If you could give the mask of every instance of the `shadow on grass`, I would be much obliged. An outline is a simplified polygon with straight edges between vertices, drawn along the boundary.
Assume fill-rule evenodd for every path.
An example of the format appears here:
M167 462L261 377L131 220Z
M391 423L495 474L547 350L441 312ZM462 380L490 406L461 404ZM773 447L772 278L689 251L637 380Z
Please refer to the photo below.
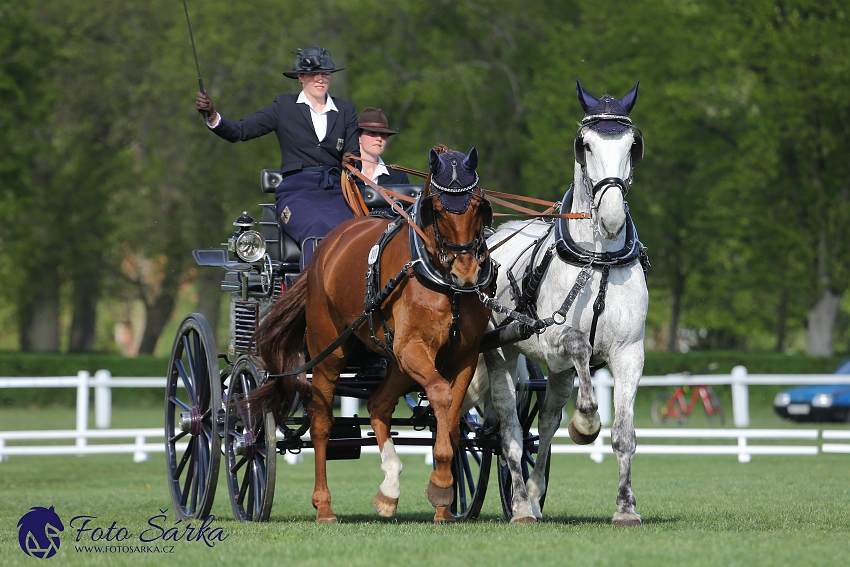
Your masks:
M601 517L561 515L548 516L544 513L543 523L551 523L569 525L612 525L612 520L610 516ZM679 521L677 518L653 517L642 516L642 525L659 525L675 523Z
M347 523L352 524L359 523L366 524L375 523L398 524L410 523L415 524L432 524L433 514L423 513L400 513L390 518L384 518L372 512L372 514L346 514L337 516L339 523ZM606 526L611 526L611 516L584 516L562 515L548 516L544 514L541 524L557 524L575 526L587 525ZM678 523L679 519L674 517L651 517L643 516L641 525L661 525ZM476 519L458 521L458 523L509 523L500 515L483 515ZM305 516L278 518L272 517L271 523L299 523L306 522L313 523L315 519L314 515Z

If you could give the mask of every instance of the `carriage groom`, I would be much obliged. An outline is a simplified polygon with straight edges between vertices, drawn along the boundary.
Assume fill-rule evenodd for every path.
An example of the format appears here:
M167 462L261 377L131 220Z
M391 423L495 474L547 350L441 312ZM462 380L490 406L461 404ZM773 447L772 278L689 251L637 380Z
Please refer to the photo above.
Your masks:
M341 161L346 153L359 155L359 127L354 105L330 95L331 74L344 69L335 67L329 51L319 46L297 51L292 71L282 73L287 78L300 80L302 91L298 94L278 94L271 104L238 121L230 121L215 109L212 99L207 93L199 92L196 99L196 110L208 114L208 126L216 135L231 142L245 141L276 132L281 152L280 169L283 179L275 191L276 210L283 229L302 248L302 261L305 266L312 253L311 246L302 247L308 237L322 237L339 224L354 217L341 190Z

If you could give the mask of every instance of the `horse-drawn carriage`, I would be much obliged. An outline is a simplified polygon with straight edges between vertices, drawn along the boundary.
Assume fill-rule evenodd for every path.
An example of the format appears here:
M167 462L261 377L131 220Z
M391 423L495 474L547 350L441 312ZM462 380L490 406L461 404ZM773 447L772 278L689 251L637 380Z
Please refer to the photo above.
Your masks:
M403 200L420 193L408 215L393 205L402 218L345 223L326 236L301 277L297 247L280 228L272 205L264 205L260 223L243 213L226 248L194 251L197 263L227 269L221 289L231 292L229 353L217 356L211 329L200 314L188 315L181 325L172 350L166 397L166 453L172 501L179 517L204 517L211 510L222 451L233 513L240 521L266 521L271 509L278 453L315 449L316 483L312 499L319 521L334 521L324 461L359 457L362 446L379 445L385 478L372 505L381 516L393 516L398 503L400 464L394 445L432 445L435 465L426 493L436 511L434 522L477 517L483 503L494 455L498 456L499 489L505 516L512 521L540 520L548 482L551 444L577 377L576 410L568 425L571 439L580 444L592 443L602 430L590 370L608 363L614 376L614 419L609 436L620 467L614 525L640 525L631 486L631 464L636 445L632 408L643 366L643 344L648 295L645 278L649 263L624 200L633 182L634 166L643 159L643 138L628 116L637 99L637 85L621 99L592 97L577 83L577 95L586 114L574 138L575 176L562 200L543 214L523 208L531 220L504 224L489 238L484 237L493 215L490 203L514 196L480 190L476 154L431 152L427 184L394 188ZM369 400L370 418L331 416L333 394ZM386 190L373 185L363 196L370 208L385 206ZM393 434L392 427L430 430L431 439ZM392 417L400 396L407 400L410 416ZM254 336L265 364L277 367L268 373L252 355ZM262 178L264 192L276 187L275 172L265 171ZM307 391L300 378L315 365ZM375 437L361 436L364 424L371 426ZM311 362L303 363L305 336ZM533 359L547 364L547 379ZM526 370L532 379L517 379Z
M290 418L276 424L271 411L265 411L260 419L231 401L242 399L266 381L268 373L254 353L252 337L272 302L286 292L301 271L299 246L281 229L273 204L262 204L259 222L245 212L234 221L235 233L228 239L227 247L196 250L192 253L197 264L226 270L220 287L230 295L230 324L227 353L218 353L211 326L199 312L186 316L177 331L169 364L166 399L166 457L170 491L176 514L182 518L202 518L211 512L222 458L234 517L241 521L267 521L274 497L277 454L296 453L314 446L307 437L310 421L303 401ZM477 518L486 495L493 457L499 455L499 430L474 408L460 419L461 440L451 466L454 479L452 513L457 518ZM420 387L404 397L410 414L392 418L395 445L433 446L437 420L424 392ZM374 394L387 373L387 359L358 348L349 358L335 394L365 400ZM378 445L374 435L364 436L361 428L370 426L369 417L336 416L328 444L327 459L358 459L364 446ZM534 467L535 438L530 432L537 410L537 399L545 385L539 364L527 362L530 379L523 381L518 412L526 439L524 470ZM498 473L500 493L507 519L511 518L511 482L504 464ZM361 194L369 210L389 212L390 206L377 192L366 186ZM264 193L273 193L281 177L275 170L262 170L261 183ZM418 197L422 184L386 186L394 194ZM430 431L432 436L404 435L406 431Z

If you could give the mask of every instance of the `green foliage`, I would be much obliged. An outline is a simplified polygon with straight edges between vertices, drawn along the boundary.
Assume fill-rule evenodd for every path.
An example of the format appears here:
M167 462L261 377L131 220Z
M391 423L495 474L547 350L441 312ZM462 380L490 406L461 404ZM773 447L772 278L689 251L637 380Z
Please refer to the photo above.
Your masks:
M505 1L321 0L308 4L290 0L188 3L204 85L222 114L236 120L269 103L278 92L298 92L298 82L283 77L296 48L322 44L347 71L333 75L331 94L356 105L381 107L400 134L391 139L386 161L425 170L428 147L440 142L463 151L478 147L484 188L556 200L573 179L572 138L582 113L574 95L577 78L592 94L621 96L640 79L640 93L633 117L646 139L646 159L637 169L629 207L652 260L648 330L659 350L676 343L678 327L706 330L697 348L766 350L795 348L813 306L826 290L840 297L850 284L850 195L848 170L850 45L846 6L840 1L690 1L516 3ZM63 330L95 318L96 301L144 301L151 326L175 316L174 297L181 285L198 278L188 257L193 248L216 246L229 234L232 218L272 198L259 192L255 178L259 169L276 167L280 157L274 136L232 146L208 133L192 104L198 81L182 5L169 0L134 0L96 5L86 0L47 0L34 6L21 0L0 1L0 293L21 331L35 321L61 318ZM847 302L836 317L835 352L850 352ZM61 302L62 310L43 307L51 301Z

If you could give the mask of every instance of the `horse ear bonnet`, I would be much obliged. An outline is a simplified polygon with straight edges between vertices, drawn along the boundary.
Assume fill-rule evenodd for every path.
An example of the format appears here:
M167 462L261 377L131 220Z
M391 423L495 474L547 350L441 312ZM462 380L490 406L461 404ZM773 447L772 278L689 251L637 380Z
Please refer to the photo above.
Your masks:
M629 115L637 100L639 80L629 92L620 99L616 99L607 94L598 99L589 94L577 80L577 99L585 112L585 116L582 121L582 125L606 135L618 134L629 128L633 128ZM631 149L631 161L632 167L643 160L644 148L642 136L635 135L635 140ZM585 147L582 135L578 134L574 140L574 148L575 160L582 166L586 165Z
M431 172L430 191L437 196L447 211L454 214L462 214L467 210L474 190L478 187L478 176L475 170L478 163L477 149L473 147L468 155L455 151L449 150L439 155L433 148L429 155L429 164Z

